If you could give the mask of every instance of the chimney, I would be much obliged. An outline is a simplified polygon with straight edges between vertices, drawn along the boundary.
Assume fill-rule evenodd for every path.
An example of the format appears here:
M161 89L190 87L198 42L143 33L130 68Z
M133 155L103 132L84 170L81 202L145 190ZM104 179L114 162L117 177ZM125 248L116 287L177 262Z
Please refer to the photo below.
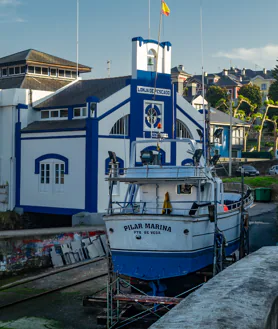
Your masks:
M225 76L228 76L228 70L227 69L223 69L223 73L221 73Z
M241 73L243 77L244 76L246 75L246 70L247 69L243 68Z
M178 65L178 67L180 71L184 71L184 65Z
M267 73L267 69L265 68L263 68L263 74L266 75Z

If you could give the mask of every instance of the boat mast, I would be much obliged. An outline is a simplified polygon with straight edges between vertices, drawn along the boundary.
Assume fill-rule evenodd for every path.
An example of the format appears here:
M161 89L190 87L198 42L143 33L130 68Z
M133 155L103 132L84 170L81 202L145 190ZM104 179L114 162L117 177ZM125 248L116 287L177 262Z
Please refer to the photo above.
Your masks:
M207 145L206 122L206 113L204 101L205 93L205 89L204 82L205 84L204 77L204 64L203 45L203 24L202 5L202 0L200 2L200 23L201 43L201 51L202 71L202 86L203 110L203 119L204 123L203 128L203 150L204 154L205 166L207 165Z

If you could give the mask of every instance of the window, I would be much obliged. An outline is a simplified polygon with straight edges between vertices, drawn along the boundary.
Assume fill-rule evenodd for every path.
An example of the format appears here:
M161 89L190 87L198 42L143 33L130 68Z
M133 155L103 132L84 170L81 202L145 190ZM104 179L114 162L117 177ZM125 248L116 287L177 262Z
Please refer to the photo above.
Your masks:
M7 76L7 68L3 68L2 71L2 76Z
M188 185L184 184L185 185L177 185L177 194L186 194L188 195L192 193L192 185Z
M35 72L35 67L33 66L28 66L28 73L34 74Z
M16 66L18 67L15 67L15 74L20 74L20 67Z
M26 67L25 66L21 66L21 74L24 74L26 71Z
M72 78L76 78L77 76L76 72L73 71L72 74Z
M68 109L58 109L56 110L42 110L41 113L41 119L44 120L48 119L53 120L57 120L65 118L68 118Z
M60 115L61 119L63 117L68 117L68 110L67 109L65 110L60 110Z
M65 71L65 76L69 78L71 78L71 71Z
M232 137L232 145L244 145L244 128L240 127L242 128L234 129L233 128Z
M51 111L50 114L51 118L58 118L59 116L59 111L57 110L53 110L55 111Z
M41 163L40 172L40 184L50 184L50 163Z
M50 71L50 75L56 77L57 75L57 69L51 68Z
M41 111L41 119L48 119L49 117L49 113L50 115L49 111Z
M58 70L58 73L59 77L64 77L65 75L65 71L63 70Z
M261 84L261 90L267 90L267 86L266 83L262 83L264 84Z
M63 192L64 188L65 180L65 163L55 159L50 159L40 163L39 188L40 192Z
M121 135L128 136L129 134L129 115L127 115L121 118L115 123L110 132L110 135Z
M148 51L147 60L147 70L150 71L155 71L156 69L156 51L152 49Z
M10 67L9 70L9 75L14 75L14 67Z
M177 119L176 122L176 134L177 138L192 138L192 136L188 128L187 127L181 120Z
M73 110L74 118L86 117L87 115L87 108L85 107L81 108L74 108Z
M42 75L48 75L48 68L44 67L42 69Z
M40 67L35 67L35 74L41 75L42 73L42 68Z
M55 184L64 184L65 165L64 163L55 163Z

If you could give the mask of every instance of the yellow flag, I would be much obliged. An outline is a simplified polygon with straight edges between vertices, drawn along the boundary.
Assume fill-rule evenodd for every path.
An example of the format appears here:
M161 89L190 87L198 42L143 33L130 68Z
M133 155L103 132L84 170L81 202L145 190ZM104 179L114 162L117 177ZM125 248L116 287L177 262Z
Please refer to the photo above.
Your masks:
M162 1L162 9L161 7L162 12L165 16L169 16L170 14L170 9L165 2L166 1Z

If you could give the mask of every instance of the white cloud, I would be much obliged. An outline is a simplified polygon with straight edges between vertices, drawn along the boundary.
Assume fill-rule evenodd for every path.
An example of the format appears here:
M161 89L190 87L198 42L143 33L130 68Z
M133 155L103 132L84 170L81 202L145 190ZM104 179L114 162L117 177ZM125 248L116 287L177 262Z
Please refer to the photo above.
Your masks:
M278 57L278 45L272 44L270 44L263 47L257 48L236 48L226 52L221 51L215 54L214 57L223 57L231 59L238 59L248 61L255 63L263 63L276 61Z
M0 0L0 7L1 5L4 6L12 5L16 5L20 4L20 1L19 0Z

